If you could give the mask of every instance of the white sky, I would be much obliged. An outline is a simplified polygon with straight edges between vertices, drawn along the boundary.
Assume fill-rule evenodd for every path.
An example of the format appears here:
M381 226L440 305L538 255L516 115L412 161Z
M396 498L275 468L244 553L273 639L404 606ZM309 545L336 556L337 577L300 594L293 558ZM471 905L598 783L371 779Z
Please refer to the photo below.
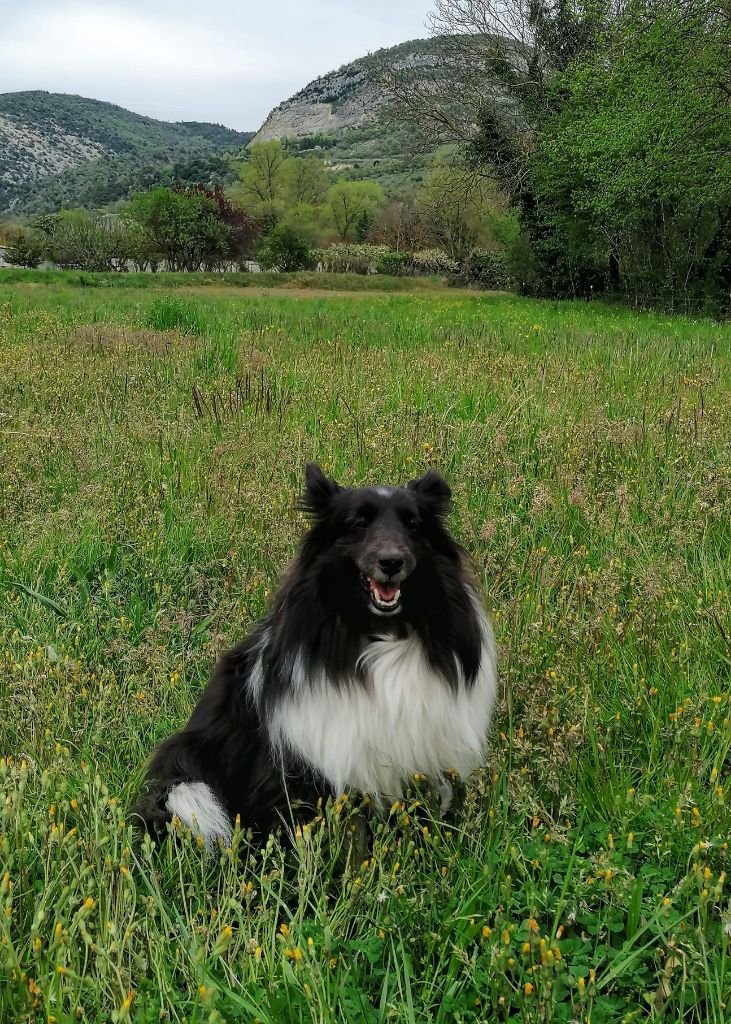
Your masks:
M429 0L223 0L54 0L0 0L0 92L34 89L72 93L108 101L163 120L194 120L216 122L241 130L256 130L271 108L321 74L380 47L426 36L425 21L431 6Z

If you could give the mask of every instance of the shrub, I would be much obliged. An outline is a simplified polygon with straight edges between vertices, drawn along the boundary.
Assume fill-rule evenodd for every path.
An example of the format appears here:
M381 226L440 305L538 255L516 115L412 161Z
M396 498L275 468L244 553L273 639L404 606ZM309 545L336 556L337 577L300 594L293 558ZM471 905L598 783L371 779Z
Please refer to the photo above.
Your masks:
M411 273L413 268L413 257L411 253L407 252L397 252L390 250L386 250L378 259L376 265L376 269L379 274L386 274L394 276L405 276Z
M375 273L378 269L379 260L390 252L389 248L364 243L358 244L338 243L328 247L321 252L321 261L323 270L335 273L351 273L364 274Z
M140 230L112 214L77 209L44 215L35 221L33 234L38 238L43 258L53 262L63 269L104 272L126 269L127 260L141 258L141 248L146 242Z
M464 262L459 278L459 283L476 285L481 288L493 290L505 290L511 287L511 278L504 254L500 252L480 249L474 249Z
M459 269L459 264L443 250L433 248L414 253L412 257L412 264L416 273L427 274L433 274L456 273Z
M305 240L291 229L281 225L272 229L262 240L257 251L257 258L263 270L273 270L284 272L306 269L310 259L310 250Z
M19 228L9 234L5 257L6 261L13 266L30 268L35 269L44 260L43 245L37 235L27 229Z

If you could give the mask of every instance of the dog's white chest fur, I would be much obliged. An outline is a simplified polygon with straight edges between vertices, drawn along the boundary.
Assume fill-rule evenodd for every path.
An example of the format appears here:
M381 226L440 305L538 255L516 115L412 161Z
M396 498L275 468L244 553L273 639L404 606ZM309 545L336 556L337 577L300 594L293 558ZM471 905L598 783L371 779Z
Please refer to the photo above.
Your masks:
M480 622L483 638L480 668L475 682L468 688L462 680L455 691L429 666L416 633L405 639L382 638L369 643L360 658L366 670L367 685L357 681L348 686L336 687L325 678L294 680L293 694L279 705L268 728L275 747L299 757L317 769L337 793L351 787L383 800L400 797L410 776L420 772L438 783L452 769L467 778L481 762L496 688L495 659L491 628L480 608Z

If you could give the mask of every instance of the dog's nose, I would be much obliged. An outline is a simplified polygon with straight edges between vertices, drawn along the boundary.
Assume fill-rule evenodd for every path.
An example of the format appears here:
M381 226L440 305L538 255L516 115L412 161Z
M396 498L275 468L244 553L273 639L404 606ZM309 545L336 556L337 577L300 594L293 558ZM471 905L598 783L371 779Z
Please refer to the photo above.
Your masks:
M385 556L379 557L378 562L379 566L385 574L392 576L399 572L404 564L404 558L398 555L390 554Z

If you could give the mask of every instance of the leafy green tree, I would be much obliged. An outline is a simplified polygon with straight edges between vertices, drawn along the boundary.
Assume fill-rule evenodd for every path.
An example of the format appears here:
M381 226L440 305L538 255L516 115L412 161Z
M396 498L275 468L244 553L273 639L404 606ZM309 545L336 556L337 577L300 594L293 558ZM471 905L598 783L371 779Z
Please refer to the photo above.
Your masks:
M44 260L43 244L37 233L26 228L15 228L7 233L5 240L6 244L5 259L12 266L35 268Z
M509 243L513 275L526 290L549 295L588 295L604 289L619 290L637 302L713 311L728 302L730 270L729 127L731 123L731 7L712 0L435 0L432 28L441 41L430 68L391 69L392 119L412 123L432 147L439 142L459 142L469 164L490 169L520 218L521 233Z
M479 174L457 164L439 162L429 171L422 185L415 194L415 203L421 219L423 233L433 245L444 249L453 259L462 260L476 247L499 248L514 236L516 229L514 217L509 214L506 203L494 181L485 174Z
M288 180L287 157L281 142L277 140L271 140L266 142L254 144L249 148L247 161L241 167L239 183L232 187L229 194L234 202L240 203L264 225L265 230L272 228L282 216L286 204Z
M322 244L325 230L323 222L324 218L323 208L304 202L300 202L287 208L281 218L278 225L289 229L306 241L311 248Z
M305 157L291 157L284 162L284 181L286 200L289 207L304 203L314 207L320 205L324 200L329 184L323 161L313 156Z
M35 222L32 234L40 248L42 258L50 261L65 269L80 269L94 271L108 271L125 268L131 252L132 242L127 225L115 215L98 213L77 209L42 216Z
M328 187L328 180L322 160L312 156L304 157L288 156L285 147L278 139L250 146L247 159L240 169L240 181L229 189L229 195L234 203L244 205L263 225L266 232L281 222L315 240L322 230L314 230L321 218L317 209L322 205Z
M220 220L217 202L203 190L176 190L165 188L157 188L147 193L139 193L133 196L127 211L129 218L138 224L158 255L168 263L171 269L191 271L215 266L229 257L228 233L225 224Z
M592 267L601 285L622 289L631 300L680 308L717 310L727 303L731 282L731 64L731 8L709 3L635 1L612 25L599 52L570 66L554 84L562 94L561 107L538 134L529 179L548 230L544 238L535 239L544 265L556 260L556 249L563 249L571 276Z
M305 268L309 262L310 249L305 240L288 227L279 224L262 238L257 253L257 258L263 270L275 270L283 272L297 271Z
M326 204L330 218L341 240L345 241L353 238L360 219L365 215L373 218L382 205L385 197L382 189L377 183L365 181L349 181L341 179L331 186L327 193Z

